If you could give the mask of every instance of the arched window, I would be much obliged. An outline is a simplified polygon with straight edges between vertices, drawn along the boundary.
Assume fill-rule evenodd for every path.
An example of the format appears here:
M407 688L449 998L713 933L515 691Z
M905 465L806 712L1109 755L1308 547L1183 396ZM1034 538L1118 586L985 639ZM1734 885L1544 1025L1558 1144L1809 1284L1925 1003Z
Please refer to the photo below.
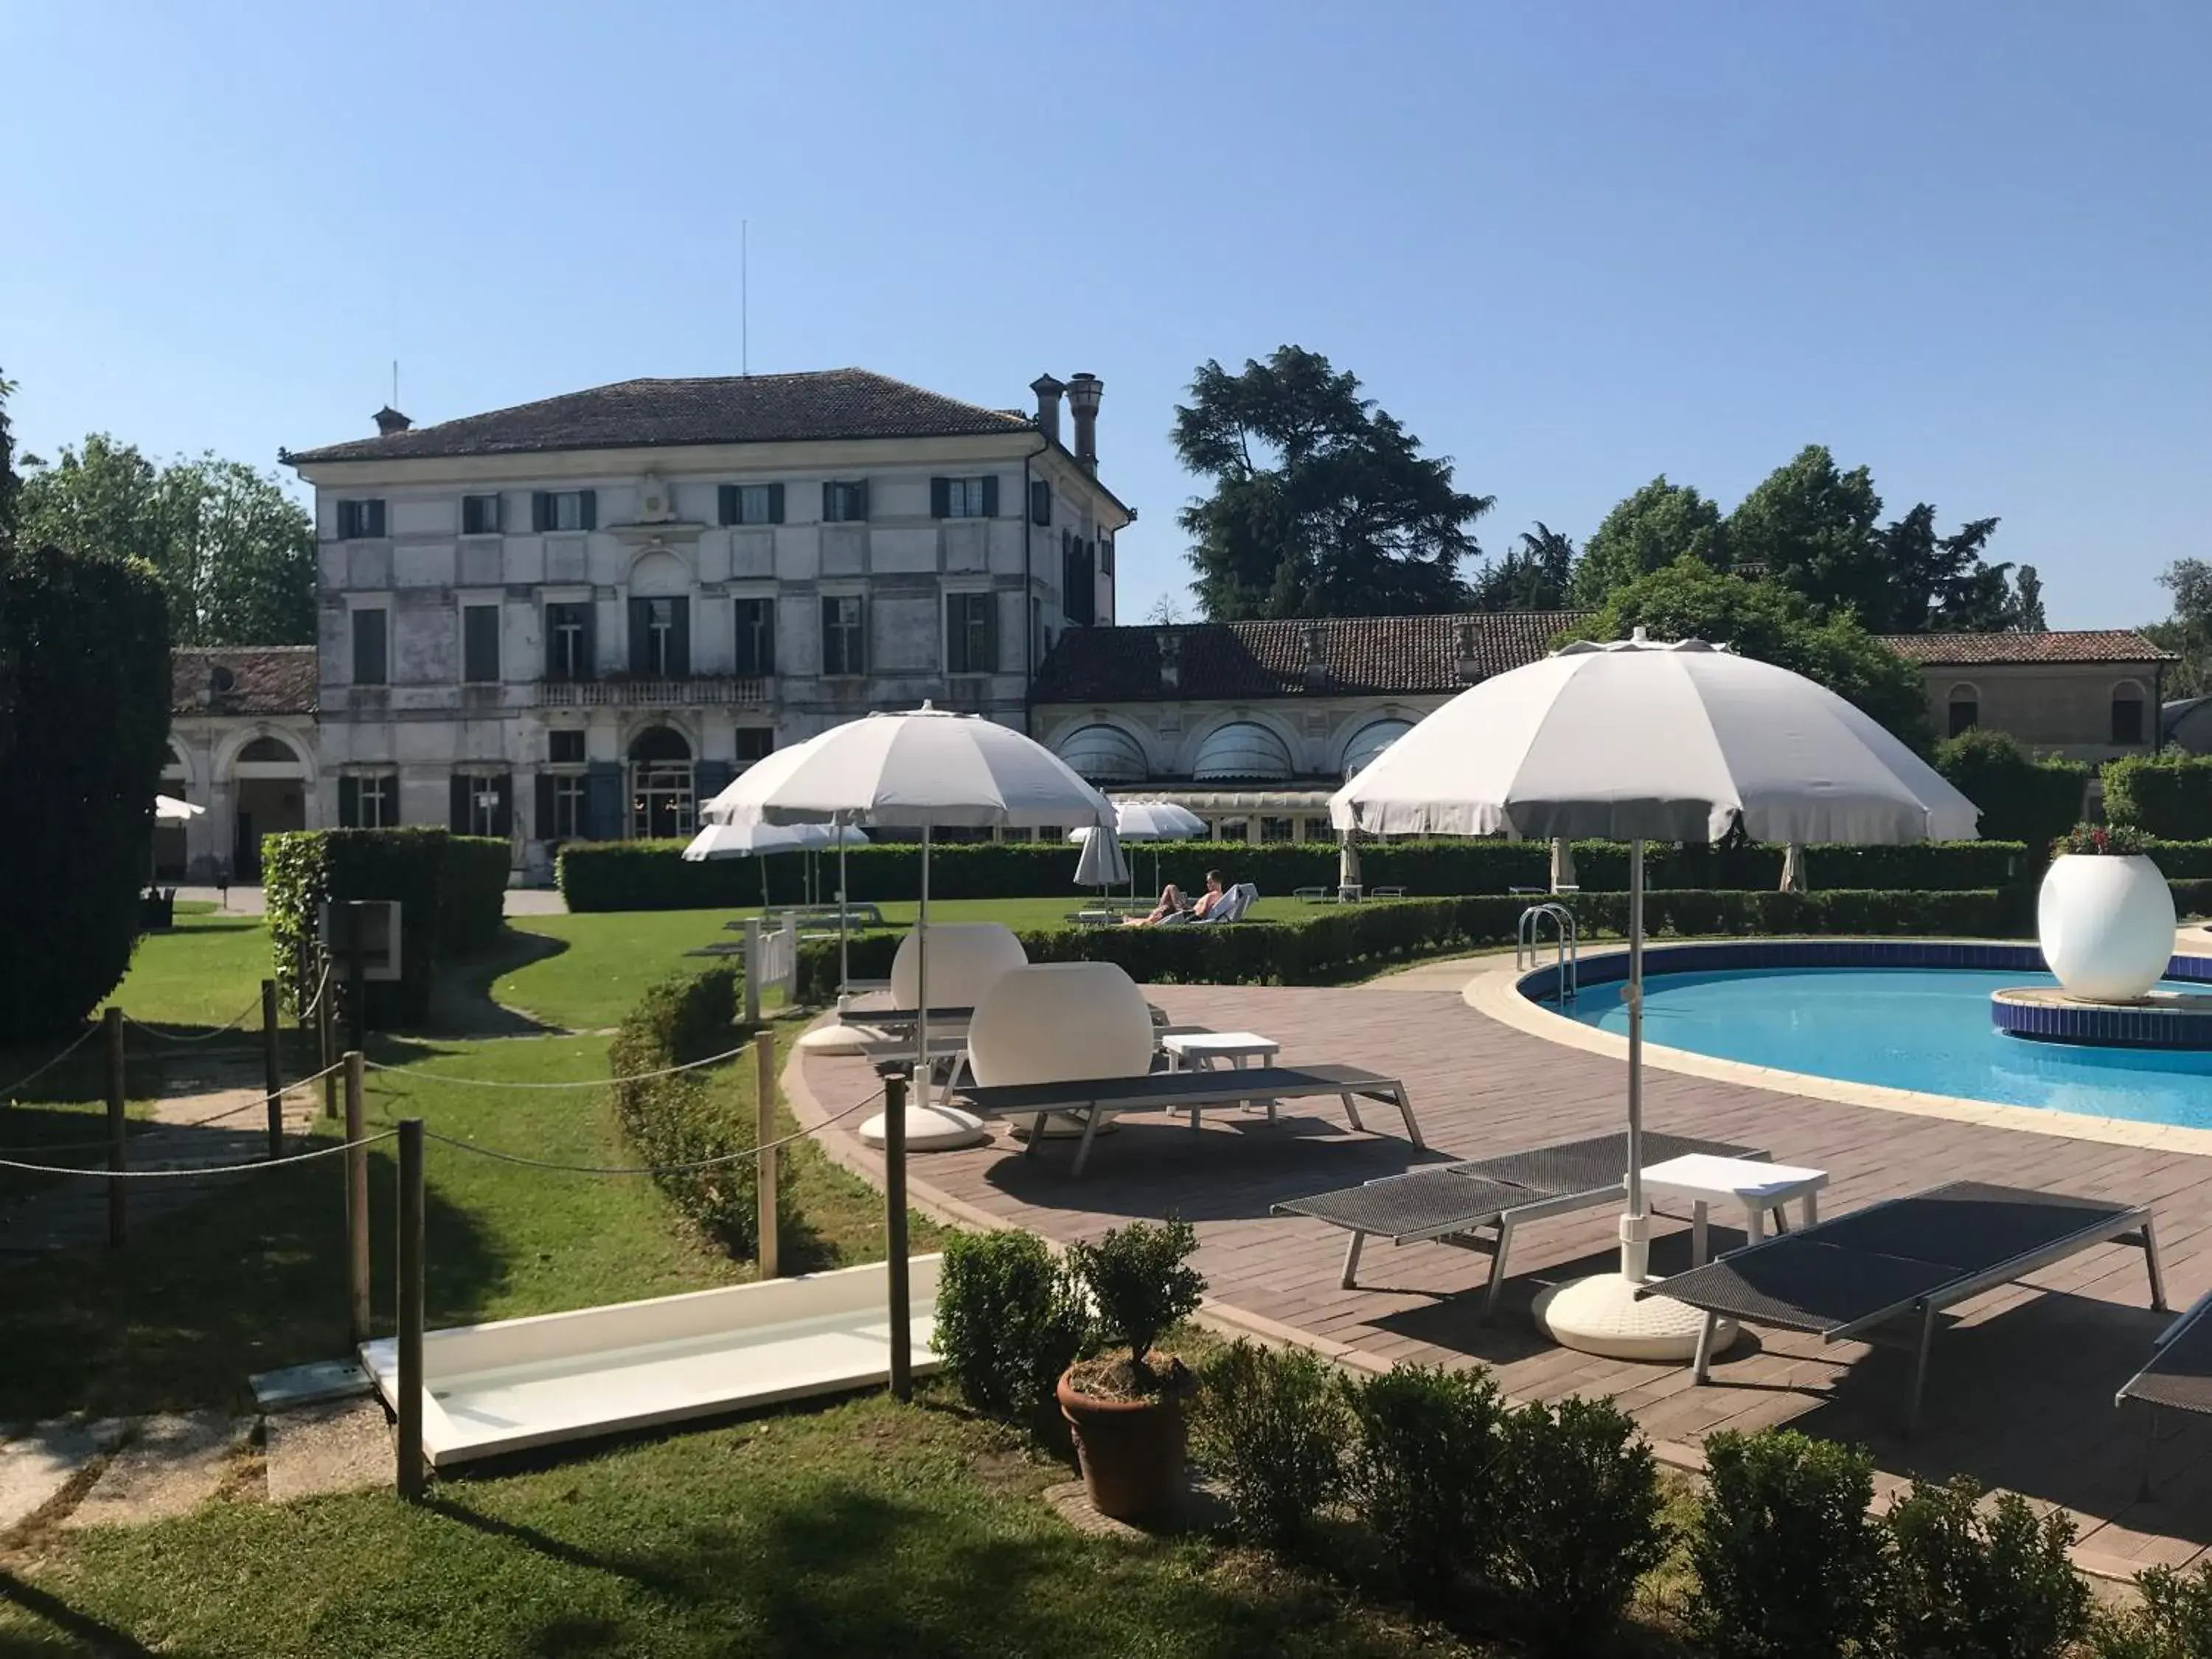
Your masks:
M2146 743L2146 701L2143 688L2139 682L2130 680L2118 683L2112 690L2110 708L2110 741L2115 745L2139 745Z
M635 762L689 762L692 757L689 743L680 732L668 727L657 726L644 729L633 739L629 750L629 758Z
M257 763L296 763L298 757L291 748L279 738L264 735L257 737L247 743L236 757L240 762Z
M663 726L646 728L632 740L629 750L631 790L631 836L644 838L671 838L692 835L695 826L695 779L690 744L680 732Z
M1952 685L1948 695L1947 735L1955 737L1979 724L1979 699L1978 688L1972 684L1961 683Z
M1346 745L1343 757L1342 777L1348 781L1370 763L1399 738L1412 729L1412 722L1401 719L1386 718L1371 722L1357 732Z
M1267 727L1252 721L1233 721L1213 731L1201 744L1192 771L1194 781L1238 780L1288 781L1294 770L1288 748L1280 737Z
M1140 745L1134 737L1120 728L1102 723L1079 726L1059 741L1055 750L1061 760L1085 779L1094 783L1139 783L1147 780L1148 768Z

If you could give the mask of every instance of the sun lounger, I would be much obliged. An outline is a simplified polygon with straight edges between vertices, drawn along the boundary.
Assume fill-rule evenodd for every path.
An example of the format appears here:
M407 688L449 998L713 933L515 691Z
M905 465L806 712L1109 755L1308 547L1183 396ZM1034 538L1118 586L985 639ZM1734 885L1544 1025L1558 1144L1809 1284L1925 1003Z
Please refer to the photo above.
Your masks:
M1490 1250L1492 1262L1483 1308L1486 1317L1496 1310L1513 1232L1522 1223L1616 1201L1624 1196L1627 1154L1626 1133L1604 1135L1498 1158L1438 1165L1273 1206L1275 1213L1309 1216L1350 1231L1340 1279L1343 1288L1354 1288L1361 1252L1368 1237L1387 1238L1393 1245L1431 1242ZM1647 1132L1643 1138L1644 1160L1652 1164L1692 1153L1764 1159L1767 1152L1729 1144Z
M2152 1495L2152 1458L2158 1439L2159 1413L2166 1409L2201 1415L2212 1413L2212 1293L2208 1293L2165 1328L2155 1340L2152 1358L2116 1393L2116 1407L2134 1401L2147 1407L2146 1456L2141 1494L2147 1499Z
M1697 1382L1709 1381L1711 1340L1719 1317L1805 1332L1832 1343L1863 1336L1893 1320L1917 1320L1917 1356L1907 1413L1908 1431L1917 1423L1931 1340L1939 1311L2099 1243L2126 1244L2145 1251L2152 1306L2165 1309L2162 1277L2150 1212L2143 1206L1960 1181L1891 1200L1738 1250L1649 1290L1704 1310L1707 1317L1694 1363Z
M1031 1120L1031 1133L1024 1156L1035 1156L1045 1118L1062 1115L1084 1122L1084 1131L1071 1171L1082 1174L1100 1121L1129 1112L1201 1112L1207 1109L1239 1106L1248 1101L1337 1097L1343 1102L1352 1128L1364 1131L1358 1102L1364 1098L1393 1106L1401 1113L1408 1138L1418 1146L1423 1144L1403 1082L1355 1066L1320 1065L1293 1067L1275 1066L1215 1072L1158 1072L1146 1076L999 1086L972 1086L951 1091L951 1103L986 1117Z

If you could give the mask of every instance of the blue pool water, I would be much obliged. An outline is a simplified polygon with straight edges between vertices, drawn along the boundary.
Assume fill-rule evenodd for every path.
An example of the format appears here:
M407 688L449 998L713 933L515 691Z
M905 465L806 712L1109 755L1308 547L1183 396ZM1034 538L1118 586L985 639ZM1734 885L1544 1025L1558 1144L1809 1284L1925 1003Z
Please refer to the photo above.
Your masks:
M2095 1048L1999 1035L1990 1023L1989 994L2002 987L2056 983L2046 975L2024 970L1813 968L1668 974L1646 981L1645 1034L1650 1042L1760 1066L1927 1092L2091 1115L2212 1128L2212 1053ZM1582 1023L1625 1035L1627 1023L1616 984L1592 985L1565 1012ZM2203 985L2167 986L2202 994Z

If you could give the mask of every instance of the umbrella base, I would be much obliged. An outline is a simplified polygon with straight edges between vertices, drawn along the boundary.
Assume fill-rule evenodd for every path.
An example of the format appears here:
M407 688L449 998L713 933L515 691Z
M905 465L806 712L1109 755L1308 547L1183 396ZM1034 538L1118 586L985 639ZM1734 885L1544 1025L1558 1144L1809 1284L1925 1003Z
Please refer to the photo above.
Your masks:
M1547 1288L1535 1298L1532 1313L1540 1329L1561 1346L1580 1352L1622 1359L1682 1362L1694 1358L1706 1316L1700 1310L1663 1297L1636 1297L1640 1285L1661 1281L1632 1279L1615 1270ZM1711 1353L1723 1352L1735 1340L1738 1328L1732 1320L1717 1321Z
M815 1028L796 1039L795 1047L811 1054L832 1055L854 1055L862 1053L865 1043L887 1040L885 1032L865 1025L831 1023Z
M909 1152L948 1150L980 1144L990 1139L990 1133L977 1116L953 1108L910 1104L904 1111L906 1146ZM879 1114L864 1121L857 1133L863 1144L879 1150L884 1144L885 1115Z

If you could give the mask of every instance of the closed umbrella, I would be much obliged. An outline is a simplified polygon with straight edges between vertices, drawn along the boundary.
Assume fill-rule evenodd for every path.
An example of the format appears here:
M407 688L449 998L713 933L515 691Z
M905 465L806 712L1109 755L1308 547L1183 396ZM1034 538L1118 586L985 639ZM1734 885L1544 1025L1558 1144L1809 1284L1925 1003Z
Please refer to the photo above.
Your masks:
M1881 842L1972 838L1978 809L1892 734L1844 699L1799 675L1696 641L1660 645L1638 634L1632 641L1574 646L1471 688L1416 726L1331 799L1336 825L1386 833L1620 839L1630 842L1627 1160L1620 1270L1549 1291L1539 1299L1538 1317L1556 1340L1589 1352L1635 1358L1686 1357L1694 1350L1703 1316L1662 1297L1635 1299L1648 1277L1649 1218L1643 1195L1641 1100L1644 853L1645 841L1717 841L1736 829L1759 841Z
M1564 890L1579 890L1571 843L1564 838L1555 837L1550 841L1550 889L1555 894Z
M1186 807L1170 801L1118 799L1114 802L1115 814L1115 830L1123 843L1203 838L1208 834L1205 821ZM1069 832L1069 839L1081 841L1091 834L1089 827L1079 827ZM1159 865L1155 853L1154 888L1158 889ZM1127 878L1132 882L1133 896L1133 872Z
M1356 830L1347 828L1340 832L1340 863L1338 884L1340 897L1349 890L1358 889L1362 884L1360 860L1356 843Z
M1103 890L1131 879L1131 872L1118 836L1111 825L1088 828L1084 834L1073 883L1079 886L1097 886Z

